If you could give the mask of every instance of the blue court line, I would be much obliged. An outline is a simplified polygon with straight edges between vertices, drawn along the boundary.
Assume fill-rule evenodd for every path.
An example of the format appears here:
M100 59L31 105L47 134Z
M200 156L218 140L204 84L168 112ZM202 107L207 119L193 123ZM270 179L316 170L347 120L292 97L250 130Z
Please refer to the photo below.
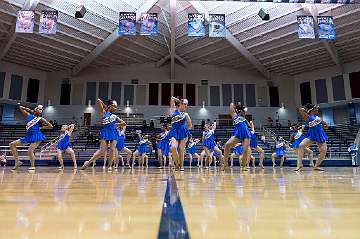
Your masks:
M164 200L161 218L158 235L157 239L188 239L190 238L183 209L175 179L174 175L171 173L167 181L167 185Z

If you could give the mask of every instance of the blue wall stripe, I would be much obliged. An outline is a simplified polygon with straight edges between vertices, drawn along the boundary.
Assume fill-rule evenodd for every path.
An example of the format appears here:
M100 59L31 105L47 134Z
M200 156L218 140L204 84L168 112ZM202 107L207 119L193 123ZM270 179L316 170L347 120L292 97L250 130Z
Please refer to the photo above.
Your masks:
M167 183L166 193L165 194L162 212L161 218L158 235L158 239L188 239L190 238L187 226L183 208L181 203L175 178L173 174L170 174Z

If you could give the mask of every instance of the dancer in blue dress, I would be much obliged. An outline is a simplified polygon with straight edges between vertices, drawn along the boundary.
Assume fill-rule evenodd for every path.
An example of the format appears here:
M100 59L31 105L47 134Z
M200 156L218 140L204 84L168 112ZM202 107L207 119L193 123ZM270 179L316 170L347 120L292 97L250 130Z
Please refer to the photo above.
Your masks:
M280 169L281 167L282 169L285 158L285 142L283 138L278 136L276 138L275 152L272 154L271 159L272 157L273 167L275 167L276 166L275 159L278 158L281 160L280 165Z
M169 158L169 153L170 148L168 135L169 131L168 132L168 127L165 123L161 128L162 131L159 136L158 149L158 155L159 159L160 167L161 168L166 166L166 162L167 158ZM170 159L169 159L169 163L170 163Z
M220 162L221 163L223 159L222 149L223 149L221 141L217 141L216 143L216 147L220 150L221 154L218 154L220 153L214 150L212 152L210 158L210 162L209 166L211 165L214 160L214 167L218 166L217 165L217 162ZM216 160L219 159L218 161Z
M219 153L218 154L220 162L222 159L222 151L218 148L216 144L215 139L216 122L212 123L214 124L205 124L205 129L203 133L203 143L205 152L209 160L208 163L209 167L212 160L213 152Z
M290 131L291 129L293 132L290 137L290 142L292 143L291 145L297 155L298 155L299 151L299 146L302 141L306 138L306 135L304 133L305 125L297 125L290 127ZM310 167L314 167L313 158L313 151L308 147L306 148L304 148L304 154L305 152L308 156L309 160L309 165Z
M112 170L112 166L114 157L115 157L116 147L118 136L117 126L124 126L127 124L115 114L114 114L117 109L117 102L114 100L108 100L106 106L101 99L97 99L97 105L99 109L100 116L102 117L102 128L100 132L100 149L95 152L91 159L85 162L81 169L82 171L88 167L100 157L105 157L108 144L110 149L109 155L108 166L108 171Z
M19 106L20 111L26 118L27 123L26 124L26 132L25 137L14 141L9 144L12 154L15 160L15 165L12 170L16 170L23 164L19 160L18 155L17 146L29 145L28 152L28 156L30 160L31 165L29 170L35 170L35 158L34 151L45 138L45 137L41 130L46 129L51 129L53 128L52 124L42 117L43 107L42 105L38 105L34 110L32 110L23 106Z
M200 164L200 156L196 151L196 146L200 141L199 139L195 139L191 136L190 136L187 147L186 152L188 154L190 162L190 168L192 165L192 161L195 156L197 159L197 165L199 168Z
M230 157L231 160L230 167L233 167L234 163L233 165L234 159L236 157L238 157L239 161L239 165L241 165L241 163L243 155L243 147L241 143L239 143L231 150L233 151Z
M302 162L304 154L306 148L313 144L317 144L319 151L319 155L313 170L322 171L324 170L320 166L322 161L326 158L327 146L326 142L328 138L324 130L328 128L328 126L318 115L319 111L319 107L315 105L308 103L306 106L299 109L299 113L306 122L307 128L308 126L308 131L304 140L300 143L298 151L298 158L296 171L302 170L303 166Z
M168 136L170 140L171 145L170 150L172 158L173 159L177 169L184 170L183 166L185 149L189 134L189 131L192 127L192 123L189 114L185 112L186 108L187 108L188 102L185 98L180 100L172 96L170 102L170 106L172 113L171 129L169 132Z
M139 159L139 166L143 167L145 159L146 159L146 155L149 151L149 146L151 149L151 143L148 139L148 135L144 135L139 131L138 130L138 134L139 142L137 148L133 154L133 158L132 167L134 167L136 158L138 157Z
M123 125L118 127L118 138L116 146L116 152L115 169L118 167L119 159L122 161L122 166L124 166L124 163L121 155L119 154L122 152L126 153L127 157L127 163L128 167L132 167L130 165L131 155L132 157L132 151L125 146L126 129L126 125Z
M60 164L60 165L59 169L63 170L64 169L64 165L62 156L63 152L69 153L73 161L74 167L74 169L77 169L77 165L74 151L71 147L70 140L72 134L75 127L74 123L69 125L62 125L61 132L62 130L62 133L59 138L57 145L57 158Z
M255 151L259 153L259 168L260 166L263 170L264 168L263 163L264 159L264 155L265 155L264 151L257 143L257 136L255 132L255 127L253 121L251 121L249 122L250 128L250 132L251 136L250 141L250 147L251 149L250 158L253 162L253 167L255 167L255 159L252 155L252 152Z
M221 169L225 171L230 154L231 149L238 143L242 143L243 147L243 151L242 164L244 170L248 170L246 168L247 157L248 158L250 150L249 147L251 135L249 129L250 126L247 121L245 117L246 116L247 108L239 103L238 104L230 103L230 113L232 117L234 126L233 136L229 139L225 145L224 150L224 157L223 164Z

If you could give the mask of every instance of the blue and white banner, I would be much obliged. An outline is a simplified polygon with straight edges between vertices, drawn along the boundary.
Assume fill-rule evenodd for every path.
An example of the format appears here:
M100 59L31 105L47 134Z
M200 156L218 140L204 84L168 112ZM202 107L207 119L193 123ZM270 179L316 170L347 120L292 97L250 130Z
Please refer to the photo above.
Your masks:
M120 12L119 17L119 26L118 33L121 37L122 36L136 35L136 13L134 12Z
M34 23L34 12L32 11L18 11L16 25L15 32L20 33L33 33Z
M336 34L334 26L333 19L331 16L319 16L317 17L318 23L318 34L320 39L335 40L336 38Z
M42 15L40 17L39 33L44 34L56 34L57 30L57 23L58 15L58 11L42 11Z
M314 20L312 16L297 16L298 28L298 37L302 39L315 39L314 22Z
M158 14L156 13L143 13L141 16L140 31L140 35L156 36L158 33Z
M205 14L197 13L189 13L188 16L188 36L193 37L200 37L205 36Z
M225 14L209 14L209 37L219 37L221 38L225 37L226 32L225 23Z

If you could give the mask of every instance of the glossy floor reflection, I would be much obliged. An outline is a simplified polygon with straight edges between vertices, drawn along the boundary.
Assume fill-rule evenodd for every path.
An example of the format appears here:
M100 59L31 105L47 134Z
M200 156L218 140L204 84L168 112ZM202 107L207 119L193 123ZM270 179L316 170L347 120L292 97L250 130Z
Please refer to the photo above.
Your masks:
M57 238L61 239L80 238L156 238L158 233L162 207L166 185L167 174L162 173L158 170L137 170L131 171L127 169L112 173L104 172L100 169L94 172L90 171L84 172L74 172L70 169L60 173L54 168L46 168L38 167L35 173L29 173L25 170L13 173L8 168L0 170L0 238L43 239Z
M307 238L359 238L360 232L360 173L358 168L327 168L326 172L305 171L300 174L293 172L293 168L283 170L267 168L263 171L259 170L242 173L237 170L222 173L211 171L203 171L193 170L189 172L175 174L178 188L191 238L292 238L302 239Z
M188 238L260 238L334 238L338 239L359 238L360 232L360 171L356 168L327 168L326 172L305 171L300 174L294 173L292 168L282 170L269 168L247 172L227 171L226 173L194 169L174 173L176 181L167 181L171 174L157 169L139 170L121 169L113 173L103 172L99 167L96 171L74 172L69 169L59 173L55 168L38 167L36 173L29 173L24 168L13 174L9 168L0 168L0 238L38 239L105 238Z

